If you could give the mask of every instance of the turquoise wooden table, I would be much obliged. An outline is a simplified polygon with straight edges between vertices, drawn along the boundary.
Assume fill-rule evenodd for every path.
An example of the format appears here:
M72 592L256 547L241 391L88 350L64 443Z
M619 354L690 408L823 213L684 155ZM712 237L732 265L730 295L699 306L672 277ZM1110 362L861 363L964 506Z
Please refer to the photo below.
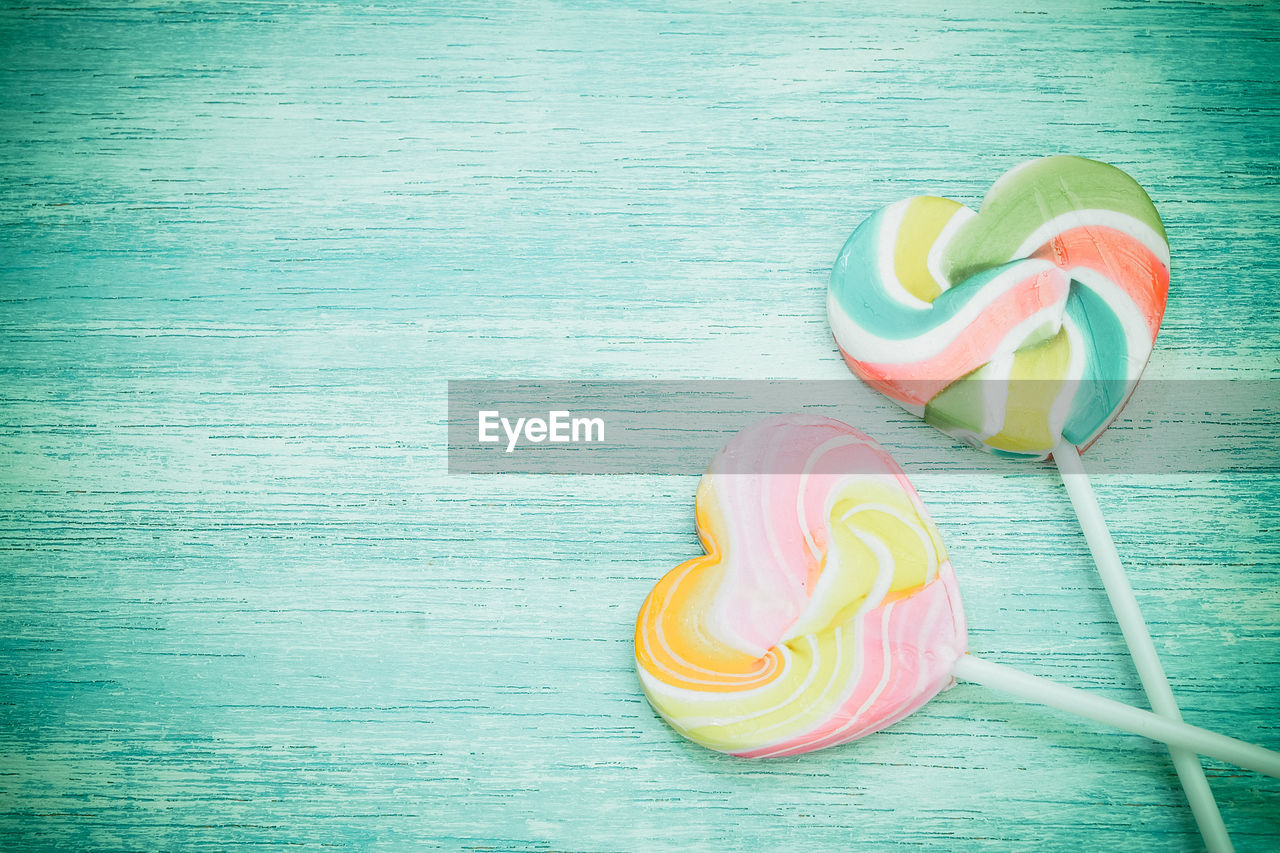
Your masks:
M691 513L696 476L450 476L444 467L446 379L851 379L828 334L823 301L827 271L849 230L880 204L921 192L977 203L994 177L1025 158L1063 151L1114 162L1144 183L1165 218L1174 252L1173 288L1150 374L1273 381L1280 369L1275 292L1280 17L1265 4L1056 3L1054 11L1003 4L756 4L565 3L383 5L300 3L13 5L0 10L2 200L0 490L0 832L7 848L178 849L288 846L472 850L1079 850L1194 850L1200 841L1163 748L963 684L888 731L828 752L752 764L681 741L647 706L632 669L632 619L654 580L698 550ZM1251 471L1100 476L1095 485L1187 720L1280 748L1280 496L1274 466ZM972 454L975 471L914 476L957 565L977 653L1137 704L1145 701L1059 480L1046 465L978 470L978 457L862 389L881 442ZM1239 850L1280 848L1280 782L1206 760L1207 773ZM1098 449L1152 426L1124 416Z

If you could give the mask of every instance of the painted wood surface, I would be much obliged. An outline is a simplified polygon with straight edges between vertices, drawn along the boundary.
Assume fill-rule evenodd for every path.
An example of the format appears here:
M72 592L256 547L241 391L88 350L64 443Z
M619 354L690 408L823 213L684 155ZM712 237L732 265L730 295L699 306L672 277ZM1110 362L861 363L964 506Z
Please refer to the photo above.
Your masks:
M1166 753L1141 741L962 685L888 731L828 752L759 764L718 756L680 740L647 707L631 667L631 622L653 580L696 551L689 476L459 476L444 473L445 380L452 378L845 378L823 314L825 274L849 230L880 204L923 191L976 204L994 177L1024 158L1063 151L1114 162L1143 182L1165 218L1174 252L1173 292L1150 372L1161 376L1274 377L1280 368L1274 295L1278 162L1277 13L1266 4L953 4L603 4L156 3L5 7L0 13L1 270L0 275L0 830L9 846L139 850L283 846L535 850L1195 849L1199 841ZM1280 749L1280 551L1275 470L1100 480L1096 487L1187 720ZM1137 704L1143 699L1061 485L1046 465L981 469L916 477L957 565L978 653ZM1280 783L1209 761L1209 778L1240 850L1280 847ZM884 444L953 445L862 389ZM1122 419L1104 444L1153 426Z

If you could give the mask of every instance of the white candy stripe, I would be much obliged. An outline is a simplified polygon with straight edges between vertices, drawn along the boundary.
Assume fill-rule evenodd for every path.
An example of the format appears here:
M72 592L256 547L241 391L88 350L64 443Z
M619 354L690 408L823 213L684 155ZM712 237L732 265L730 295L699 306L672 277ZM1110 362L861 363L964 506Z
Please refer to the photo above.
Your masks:
M940 597L935 597L931 603L925 617L919 625L913 645L916 650L928 649L930 634L941 619L945 615L943 611L951 606L948 598ZM925 689L928 672L927 668L921 667L917 675L917 681L912 691L912 695L918 695Z
M834 739L829 743L844 742L857 739L881 729L890 724L903 713L918 702L920 693L913 691L891 712L879 714L876 720L859 728L855 731L851 731L860 721L861 712L831 735ZM936 627L939 621L948 615L942 601L935 601L931 606L926 616L921 622L919 637L925 637ZM928 648L927 641L918 640L915 646L918 660ZM926 668L921 667L921 677L926 672ZM894 643L894 647L898 648L899 644Z
M963 308L949 319L914 337L899 339L884 338L860 325L847 314L832 291L828 292L828 315L835 337L842 350L857 361L884 364L914 364L939 355L987 311L993 303L1026 280L1037 274L1058 269L1047 260L1029 259L1006 270L987 282Z
M865 632L865 625L860 618L857 623L862 627L855 642L850 645L850 652L858 662L857 678L850 678L831 714L827 715L820 723L809 728L809 732L815 732L824 725L834 716L847 706L852 697L862 686L863 675L865 670L865 655L858 654L866 647L861 638ZM768 744L764 748L777 747L757 757L774 757L800 749L807 750L819 743L825 742L829 744L840 741L839 733L849 727L848 721L822 737L814 735L803 741L792 743L802 732L792 733L789 738L782 738L772 744ZM881 627L882 638L886 633L889 625L888 617L892 605L886 608ZM878 692L883 689L884 677L888 672L888 660L882 663L882 676Z
M1098 271L1089 268L1077 267L1068 271L1074 280L1087 287L1103 300L1116 316L1122 326L1127 348L1127 363L1126 378L1135 383L1139 378L1153 345L1153 335L1142 311L1121 285ZM1102 377L1114 380L1120 377Z
M1016 358L1011 352L1000 359L987 364L973 375L978 384L983 409L980 439L984 441L1002 430L1006 419L1010 387L1009 382Z
M1146 246L1168 269L1170 265L1170 253L1166 240L1147 224L1139 219L1113 210L1090 208L1066 212L1051 219L1034 230L1015 251L1008 260L1027 257L1059 234L1075 228L1094 226L1108 227L1126 233Z
M880 679L873 691L853 715L851 719L856 720L877 700L887 684L892 674L892 648L889 642L890 617L894 604L886 606L882 616L881 631L881 643L883 652L882 671ZM771 757L801 749L807 749L820 742L830 740L849 727L848 722L833 731L821 736L814 735L804 741L793 743L799 733L795 733L763 748L779 747L756 757L764 758ZM848 680L848 687L830 713L819 723L810 727L809 731L814 732L843 709L847 702L862 681L860 665L859 678ZM864 646L860 643L852 647L856 657L860 660L862 656L855 653Z
M1080 386L1086 364L1086 347L1083 335L1077 324L1068 317L1064 322L1063 326L1067 339L1070 358L1062 386L1050 407L1049 416L1050 436L1061 436L1063 428L1071 413L1076 392Z
M800 684L780 701L769 707L742 714L727 716L723 713L712 716L692 716L681 720L681 724L690 729L694 729L707 726L726 727L750 721L776 712L797 701L816 680L818 672L821 668L818 664L820 657L816 635L806 635L798 639L808 644L811 660L816 663L808 667ZM759 731L765 731L787 725L794 725L794 718L785 718L780 722ZM690 691L695 701L701 702L703 694L696 691ZM833 669L832 678L838 676L838 671ZM779 683L775 682L770 686L778 687Z
M667 642L658 620L656 633L660 646L670 658L681 661L691 670L719 677L709 680L695 679L675 671L668 667L659 665L659 668L680 680L692 681L698 683L724 685L723 673L694 663L683 658L674 651ZM685 568L677 581L672 583L664 601L657 608L664 612L670 605L671 599L683 580L696 566L692 564ZM744 680L743 685L758 682L765 682L775 670L775 665L770 658L770 666L762 672L752 677L750 682ZM649 643L649 632L643 632L643 644L651 661L656 661ZM763 658L768 650L755 657Z
M872 551L877 560L877 572L872 586L856 612L860 615L876 608L882 602L892 583L895 565L892 553L882 541L859 530L853 529L851 533Z
M849 446L870 446L866 439L848 435L839 435L818 446L810 455L801 472L797 488L796 515L799 526L811 553L815 559L821 559L822 553L812 535L807 522L807 515L804 505L804 499L808 492L808 481L814 469L823 456L838 449ZM831 503L837 490L832 489L827 491L828 502L824 509L824 518L830 515Z
M931 246L927 255L926 264L931 275L944 291L954 285L943 271L942 262L947 246L960 228L977 215L974 211L966 206L959 206L945 225L934 242Z
M886 294L905 308L921 311L928 311L931 306L930 302L917 297L906 289L896 274L895 263L895 253L896 243L906 212L913 200L909 198L892 204L882 210L875 236L877 268Z

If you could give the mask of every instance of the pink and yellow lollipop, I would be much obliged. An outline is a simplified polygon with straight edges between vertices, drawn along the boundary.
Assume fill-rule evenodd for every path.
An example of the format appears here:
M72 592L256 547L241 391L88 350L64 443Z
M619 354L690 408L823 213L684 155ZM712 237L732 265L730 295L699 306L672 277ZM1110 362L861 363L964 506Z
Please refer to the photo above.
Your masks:
M852 740L885 727L915 710L950 682L952 666L966 648L966 630L955 579L938 533L916 493L893 459L869 437L836 420L790 416L762 421L733 438L714 459L697 492L697 522L707 554L682 564L657 583L640 612L635 645L640 676L649 700L680 733L710 748L748 757L788 755Z
M696 519L705 554L682 563L658 581L639 610L635 636L636 663L642 687L653 707L683 736L712 749L752 759L792 755L848 742L885 728L921 707L959 677L1275 775L1280 775L1279 754L967 655L966 623L956 580L939 534L912 485L888 453L860 431L830 418L791 415L765 419L741 431L714 457L697 490Z

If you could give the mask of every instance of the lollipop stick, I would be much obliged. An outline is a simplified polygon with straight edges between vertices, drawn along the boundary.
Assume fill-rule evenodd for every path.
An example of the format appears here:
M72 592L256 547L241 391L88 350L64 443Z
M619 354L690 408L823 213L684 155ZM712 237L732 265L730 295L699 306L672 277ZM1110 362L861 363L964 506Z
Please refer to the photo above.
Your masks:
M958 660L953 670L955 677L976 683L1034 702L1052 707L1203 755L1215 758L1280 779L1280 753L1165 717L1078 689L1025 673L1013 668L966 654Z
M1171 720L1180 721L1181 716L1161 663L1076 448L1073 444L1063 439L1052 453L1074 508L1142 684L1154 711ZM1195 754L1171 747L1171 757L1207 847L1213 853L1232 849L1222 818L1200 763Z

